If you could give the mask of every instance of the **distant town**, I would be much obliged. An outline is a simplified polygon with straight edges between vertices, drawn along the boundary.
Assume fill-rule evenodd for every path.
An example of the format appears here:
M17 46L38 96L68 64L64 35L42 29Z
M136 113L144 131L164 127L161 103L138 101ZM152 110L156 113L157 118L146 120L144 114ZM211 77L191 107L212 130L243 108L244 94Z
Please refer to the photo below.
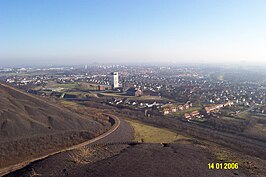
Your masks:
M202 123L209 117L240 117L249 112L261 114L266 114L265 99L266 88L265 79L261 76L254 74L249 78L248 73L236 68L227 69L209 66L179 66L137 65L86 65L75 67L55 67L33 68L0 68L0 79L5 82L11 85L42 97L53 97L57 99L72 100L100 100L105 103L116 107L140 110L148 117L153 117L153 115L159 115L182 119L186 121L194 121Z

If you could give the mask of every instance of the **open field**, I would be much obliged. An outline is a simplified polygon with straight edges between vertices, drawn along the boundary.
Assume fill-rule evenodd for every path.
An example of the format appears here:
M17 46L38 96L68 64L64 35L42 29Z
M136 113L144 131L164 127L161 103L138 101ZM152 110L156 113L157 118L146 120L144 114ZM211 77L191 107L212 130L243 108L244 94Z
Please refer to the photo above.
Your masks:
M71 91L69 92L64 92L65 94L70 95L75 95L75 96L83 98L87 96L88 94L88 96L92 95L85 92Z
M136 97L132 98L132 97L128 99L131 100L129 99L136 100L155 100L153 101L160 100L167 100L172 101L172 100L158 96L142 96L140 97Z
M93 91L98 90L98 85L100 84L89 83L85 82L81 82L65 83L58 83L54 81L50 81L46 86L46 88L57 88L74 89L87 90L91 90Z
M68 89L72 89L77 87L79 85L76 83L74 83L60 84L53 81L50 81L46 86L46 88L59 88L59 87Z
M123 98L127 98L129 100L154 100L154 101L163 100L174 101L172 100L158 96L143 96L139 97L126 95L122 93L105 93L101 92L103 93L98 93L99 96L114 97Z
M76 107L80 105L75 102L71 101L62 100L61 103L62 104L66 107L70 108L73 107L71 108Z
M172 143L176 141L177 140L188 140L189 138L166 129L162 128L155 127L153 126L147 125L141 122L133 120L127 120L134 129L135 133L135 140L139 142L152 143Z
M251 117L251 113L250 113L246 111L243 111L239 113L239 115L238 113L236 117L238 118L245 119L249 119Z

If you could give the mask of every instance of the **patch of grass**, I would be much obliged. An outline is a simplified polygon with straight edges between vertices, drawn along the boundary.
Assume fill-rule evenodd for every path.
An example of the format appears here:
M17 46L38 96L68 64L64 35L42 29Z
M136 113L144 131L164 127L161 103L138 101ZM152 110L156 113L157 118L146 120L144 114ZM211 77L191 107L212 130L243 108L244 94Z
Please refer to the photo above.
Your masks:
M188 140L189 138L178 134L169 130L162 128L160 128L144 124L138 121L128 120L126 121L129 122L134 129L135 131L135 141L150 143L171 143L176 141L177 140Z
M231 161L230 155L227 151L221 150L213 153L215 154L217 160L220 161Z
M80 96L85 96L87 94L83 92L79 92L77 91L75 92L65 92L66 94Z
M70 160L71 161L78 164L85 164L91 162L87 160L89 156L93 153L93 150L87 147L83 147L81 148L80 148L77 150L72 151L68 153Z
M98 93L99 96L113 97L125 98L129 98L134 96L132 96L122 95L121 93Z
M250 117L250 113L245 111L241 112L237 115L237 117L246 119Z
M29 177L30 177L43 176L41 174L37 173L36 172L32 167L31 171L28 172Z
M77 107L79 104L75 102L62 100L61 103L66 107Z
M159 96L142 96L140 97L132 97L128 99L131 100L138 100L142 101L149 100L153 100L155 101L158 100L156 101L160 100L164 100L173 101Z
M226 116L221 116L221 119L230 120L234 120L238 118Z
M32 90L37 90L37 91L42 89L44 87L40 86L36 86L38 87L32 88Z
M66 94L73 95L77 95L75 96L80 95L84 93L80 92L74 91L76 92L65 92Z
M206 122L206 119L204 118L201 118L197 119L193 120L193 121L202 123Z
M46 86L46 88L57 88L62 87L60 88L70 89L77 88L78 87L78 83L62 83L62 84L54 82L55 81L50 81Z
M139 97L126 95L123 93L98 93L99 96L114 97L123 98L127 98L127 99L132 101L133 100L137 100L141 101L152 100L156 101L156 100L158 101L159 100L174 101L169 99L168 99L158 96L143 96Z

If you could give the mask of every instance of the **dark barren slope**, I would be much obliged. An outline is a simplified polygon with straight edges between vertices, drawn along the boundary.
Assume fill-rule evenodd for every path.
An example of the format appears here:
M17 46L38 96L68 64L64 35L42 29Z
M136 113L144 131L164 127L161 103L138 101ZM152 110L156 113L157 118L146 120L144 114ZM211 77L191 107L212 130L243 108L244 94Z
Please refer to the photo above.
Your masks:
M223 171L225 170L217 171L208 169L207 164L211 162L215 159L209 152L201 148L193 146L187 145L174 144L164 147L159 144L144 144L131 147L123 151L119 156L115 156L111 158L84 167L79 170L74 171L68 175L72 177L76 176L91 177L97 176L106 177L114 176L113 177L119 176L136 177L140 176L159 177L214 177L212 176L221 177L226 177L235 176L233 171Z
M0 141L7 139L29 136L40 134L44 134L63 131L68 130L83 130L94 129L98 127L97 123L91 120L87 119L65 109L45 102L38 98L20 92L20 91L6 87L0 84L0 118L1 116L0 125Z
M177 144L170 144L167 146L163 146L160 144L141 144L137 145L131 145L127 147L119 147L122 145L115 145L106 147L98 148L97 153L93 154L91 159L88 159L88 163L73 163L67 154L68 153L62 153L34 163L23 169L7 175L4 177L16 177L18 176L29 177L34 175L42 177L57 177L61 176L74 177L232 177L236 176L245 177L246 175L239 171L235 170L209 170L207 164L214 161L215 157L207 150L198 146ZM106 155L107 151L114 154L107 158L90 163L93 158ZM119 154L113 153L120 150Z
M89 139L103 132L103 125L95 121L91 118L86 117L70 111L65 108L49 103L38 97L35 97L0 83L0 168L33 157L81 142L87 139Z

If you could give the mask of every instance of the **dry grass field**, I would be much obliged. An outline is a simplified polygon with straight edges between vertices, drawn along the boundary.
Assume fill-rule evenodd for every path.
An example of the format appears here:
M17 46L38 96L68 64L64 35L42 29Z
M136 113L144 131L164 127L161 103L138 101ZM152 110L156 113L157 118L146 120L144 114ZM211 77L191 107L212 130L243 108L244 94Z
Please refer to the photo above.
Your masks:
M134 128L135 134L135 141L143 142L148 143L172 143L178 140L189 140L190 138L178 134L172 131L162 128L155 127L153 126L147 125L141 122L133 120L127 120L128 123Z

